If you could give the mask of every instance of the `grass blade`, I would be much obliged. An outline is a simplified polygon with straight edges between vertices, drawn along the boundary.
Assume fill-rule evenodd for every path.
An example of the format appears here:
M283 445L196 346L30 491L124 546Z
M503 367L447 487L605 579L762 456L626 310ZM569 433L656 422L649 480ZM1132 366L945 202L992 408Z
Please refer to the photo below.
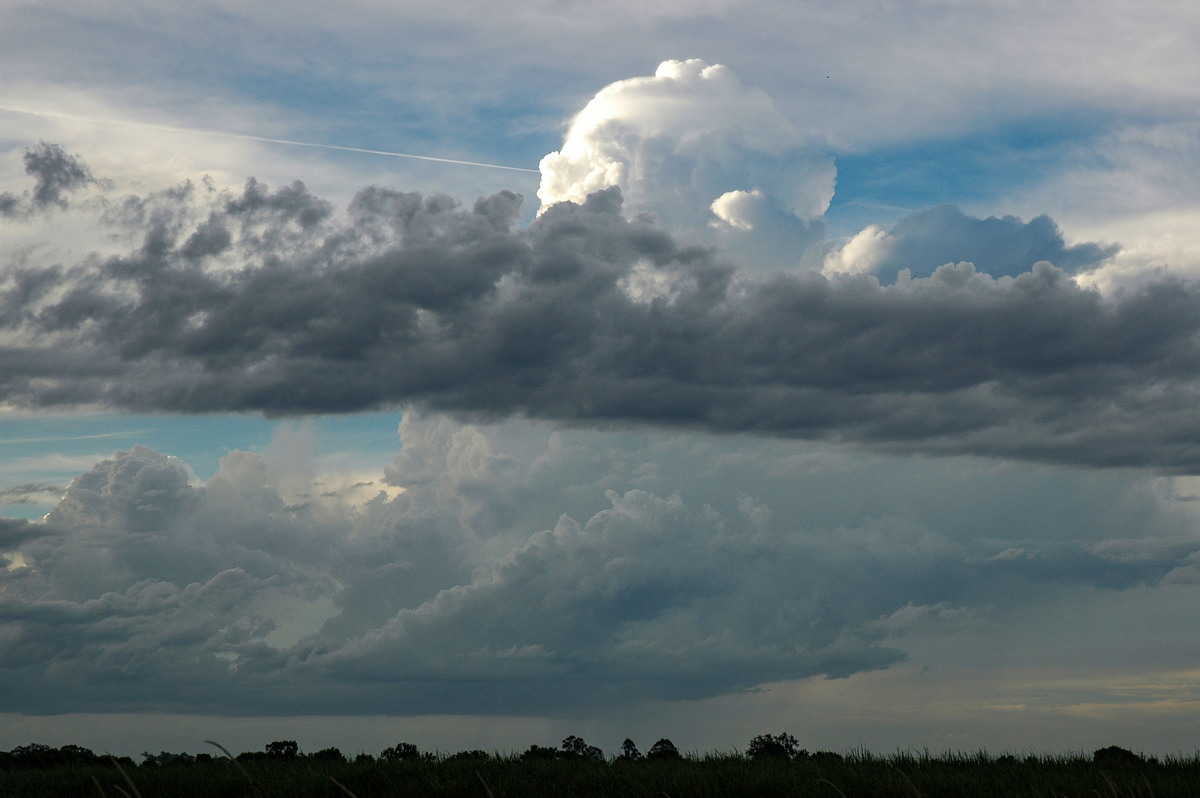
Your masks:
M217 748L225 754L233 764L245 777L255 792L260 795L264 794L259 786L242 765L231 753L231 752L222 745L214 741L206 740L205 742Z
M357 798L357 796L350 790L336 779L330 775L329 780L336 786L344 793L351 798Z
M113 787L123 794L128 798L142 798L142 797L135 784L116 758L110 755L108 756L132 791L132 796L119 786L115 785Z

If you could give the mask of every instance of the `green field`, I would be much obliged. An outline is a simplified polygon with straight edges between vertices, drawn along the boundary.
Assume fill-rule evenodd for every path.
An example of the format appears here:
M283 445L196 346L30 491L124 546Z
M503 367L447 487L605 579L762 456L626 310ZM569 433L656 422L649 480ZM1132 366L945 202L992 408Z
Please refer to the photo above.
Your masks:
M235 762L222 756L146 755L142 763L96 756L82 749L24 746L0 757L0 796L91 796L152 798L202 796L206 798L331 796L425 796L473 798L545 798L643 796L649 798L819 796L926 796L1115 797L1162 798L1200 795L1200 757L1148 759L1121 749L1107 749L1092 755L994 757L983 753L934 756L899 753L883 757L860 751L847 754L763 751L761 745L753 757L741 754L675 755L603 758L596 749L577 745L571 751L564 740L564 749L533 747L526 754L497 756L476 751L450 755L421 754L408 743L386 751L379 757L362 755L349 762L335 748L307 756L273 742L266 752L239 755Z

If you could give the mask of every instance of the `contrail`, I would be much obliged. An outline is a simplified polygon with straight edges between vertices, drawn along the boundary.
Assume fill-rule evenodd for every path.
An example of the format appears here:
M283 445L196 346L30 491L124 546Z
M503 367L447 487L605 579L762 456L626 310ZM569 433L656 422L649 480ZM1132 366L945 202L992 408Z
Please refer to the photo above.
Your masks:
M50 118L55 118L96 124L138 127L185 134L223 137L275 144L322 149L460 165L538 174L540 170L504 165L397 152L300 141L218 131L176 127L143 122L108 120L6 106L0 106L0 111Z

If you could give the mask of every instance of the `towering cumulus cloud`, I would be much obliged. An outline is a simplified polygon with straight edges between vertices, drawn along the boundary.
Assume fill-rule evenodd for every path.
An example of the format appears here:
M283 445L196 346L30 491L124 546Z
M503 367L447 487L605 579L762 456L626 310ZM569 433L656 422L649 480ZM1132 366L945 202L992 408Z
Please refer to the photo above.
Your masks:
M757 230L753 254L760 259L770 253L773 265L796 264L804 248L824 229L811 223L824 213L833 194L836 171L831 159L809 146L763 91L744 86L730 68L693 59L662 62L654 76L621 80L602 89L572 121L561 149L542 158L539 196L544 208L559 201L583 202L590 193L613 186L621 187L628 213L651 212L668 228L698 231L710 226L725 234L723 243L748 244L746 233Z

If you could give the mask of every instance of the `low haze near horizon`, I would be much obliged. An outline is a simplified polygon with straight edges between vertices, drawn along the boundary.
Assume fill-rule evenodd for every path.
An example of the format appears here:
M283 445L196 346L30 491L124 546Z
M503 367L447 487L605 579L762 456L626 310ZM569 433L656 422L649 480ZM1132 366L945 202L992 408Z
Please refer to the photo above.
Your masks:
M176 10L125 0L105 5L15 3L0 11L0 585L0 750L35 742L117 752L204 750L207 738L244 751L277 739L372 754L405 739L426 750L519 749L576 734L607 751L668 736L683 750L731 750L758 733L791 731L807 749L1085 751L1112 744L1161 754L1196 750L1200 523L1200 137L1200 12L1182 4L851 2L837 7L708 0L655 9L627 2L421 5L357 1L341 6L198 3Z

